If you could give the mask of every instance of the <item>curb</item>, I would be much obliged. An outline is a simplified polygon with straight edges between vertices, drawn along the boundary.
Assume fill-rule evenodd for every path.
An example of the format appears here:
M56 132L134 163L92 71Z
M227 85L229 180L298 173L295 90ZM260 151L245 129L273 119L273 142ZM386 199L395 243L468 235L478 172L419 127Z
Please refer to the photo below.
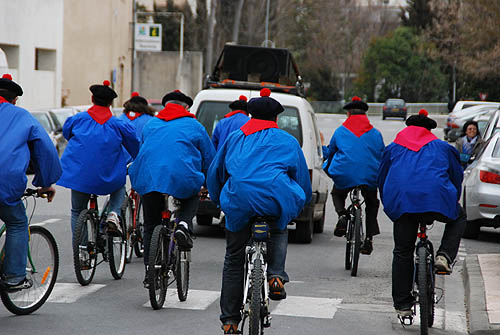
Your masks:
M485 294L485 288L477 255L469 255L465 258L463 267L464 271L464 286L466 307L469 323L470 334L478 335L485 334L500 334L500 326L490 324L486 309Z

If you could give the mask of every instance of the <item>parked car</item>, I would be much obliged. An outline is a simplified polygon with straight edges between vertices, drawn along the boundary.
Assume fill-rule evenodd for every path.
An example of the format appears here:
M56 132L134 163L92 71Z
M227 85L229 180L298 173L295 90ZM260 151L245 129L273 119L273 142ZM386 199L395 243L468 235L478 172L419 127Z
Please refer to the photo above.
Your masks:
M218 121L222 119L229 111L229 104L243 94L249 99L260 96L260 89L267 86L273 92L271 96L282 104L285 110L278 116L278 126L295 137L301 146L309 169L313 194L311 202L303 210L301 214L289 223L296 226L296 240L307 244L312 241L314 232L321 233L324 227L328 189L328 178L322 169L323 159L321 141L315 114L312 107L303 95L303 90L298 73L293 79L293 85L284 79L289 73L280 73L281 69L291 69L291 54L285 49L263 48L232 45L226 45L223 52L228 53L220 57L213 74L205 83L204 89L197 94L190 110L195 113L197 118L211 137ZM202 225L211 224L213 217L220 218L221 212L208 197L202 197L197 214L197 223ZM246 73L252 69L257 70L252 64L253 59L245 56L258 54L261 67L266 68L267 73ZM246 81L253 78L262 82ZM270 56L270 63L266 64L267 56ZM246 66L238 66L242 61ZM230 68L227 73L225 66ZM228 56L235 55L236 59Z
M388 117L402 117L405 121L407 117L407 109L405 101L402 99L388 99L384 104L382 110L382 119L385 120L387 116Z
M483 133L482 132L482 136L485 141L487 140L493 135L498 132L500 132L500 109L496 109L496 110L490 113L490 117L488 121L488 123Z
M466 238L477 238L482 226L500 228L500 132L493 135L487 142L481 152L475 160L464 172L464 176L462 198L462 204L466 212L467 218L466 228L463 236Z
M478 105L465 108L453 114L448 115L447 124L450 128L447 135L447 140L450 142L454 142L458 137L462 136L463 129L463 125L468 121L472 120L476 116L480 115L487 114L497 109L500 103L496 104Z
M59 156L61 156L67 144L66 140L62 134L62 127L57 120L56 116L47 109L43 109L39 110L34 110L30 112L42 125L45 129L49 135L56 148Z
M490 112L483 114L478 115L473 118L473 122L474 121L478 123L478 128L479 134L480 134L482 138L484 134L490 118L494 111L490 111ZM464 134L461 135L464 136Z
M62 128L67 118L76 114L76 110L72 108L61 108L51 109L50 112L55 119L56 119L58 124L57 126Z
M448 115L447 123L444 129L444 140L448 140L448 134L453 127L453 118L458 116L461 110L474 106L480 105L484 105L499 104L495 102L475 101L459 101L454 105L453 109Z

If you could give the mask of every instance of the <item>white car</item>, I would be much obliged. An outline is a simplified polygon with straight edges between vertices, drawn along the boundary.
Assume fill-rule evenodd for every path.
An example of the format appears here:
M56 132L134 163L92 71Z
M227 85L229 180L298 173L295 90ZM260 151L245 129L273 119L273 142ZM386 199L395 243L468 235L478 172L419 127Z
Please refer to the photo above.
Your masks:
M462 131L462 127L466 122L471 120L475 117L479 115L487 114L495 110L497 110L500 105L500 103L491 103L485 104L477 105L465 108L455 113L451 113L448 117L447 124L451 127L447 135L447 139L451 142L456 141L457 137L463 136Z
M458 118L462 117L463 110L467 109L474 106L489 106L493 105L499 107L500 103L496 102L478 101L458 101L455 105L453 109L448 115L446 127L444 129L444 140L450 140L448 135L451 130L460 128L460 126L453 121ZM453 142L456 138L452 140Z
M319 233L323 231L328 193L328 178L322 169L323 159L321 142L315 114L312 107L306 99L300 96L292 94L273 92L270 96L282 104L285 110L278 118L278 126L295 137L301 146L310 172L313 195L311 203L305 207L302 213L291 224L296 224L296 240L305 243L311 243L313 236L313 232ZM260 90L221 88L210 88L201 91L195 96L191 112L195 113L197 118L205 127L211 137L217 123L230 111L228 105L242 94L249 99L260 96ZM201 200L197 218L198 224L211 224L212 216L217 217L219 213L210 202Z

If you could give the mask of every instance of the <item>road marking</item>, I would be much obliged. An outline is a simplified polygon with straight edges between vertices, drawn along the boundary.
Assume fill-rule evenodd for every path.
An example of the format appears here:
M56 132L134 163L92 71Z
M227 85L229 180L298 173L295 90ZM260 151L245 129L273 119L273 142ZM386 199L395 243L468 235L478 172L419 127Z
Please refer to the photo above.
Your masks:
M396 313L395 312L395 308L391 305L387 305L369 304L342 304L338 306L338 309L355 311L370 312Z
M468 334L466 316L463 312L446 311L445 318L445 329L451 331Z
M97 291L106 285L100 284L91 284L86 286L82 286L76 283L56 283L52 292L47 302L60 303L73 303L75 302L84 296L89 295Z
M295 296L289 296L284 300L280 301L274 310L270 311L272 315L278 315L313 318L330 319L332 320L338 308L342 301L342 299L319 298Z
M165 304L162 308L178 309L205 310L213 303L218 299L220 295L220 291L194 290L189 289L188 293L187 300L183 302L179 302L177 295L177 289L168 289ZM142 306L146 307L152 307L149 301Z
M39 226L43 226L47 224L54 223L60 221L61 221L61 219L53 218L52 219L48 219L38 223L33 224Z

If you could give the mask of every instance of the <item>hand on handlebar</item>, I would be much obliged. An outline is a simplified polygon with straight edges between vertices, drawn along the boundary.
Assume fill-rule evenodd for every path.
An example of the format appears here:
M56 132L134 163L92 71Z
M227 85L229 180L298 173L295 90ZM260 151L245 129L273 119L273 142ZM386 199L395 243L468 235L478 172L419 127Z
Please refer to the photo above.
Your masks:
M39 196L47 199L48 202L52 202L53 199L55 195L56 191L51 185L50 187L46 187L38 188L37 191Z

